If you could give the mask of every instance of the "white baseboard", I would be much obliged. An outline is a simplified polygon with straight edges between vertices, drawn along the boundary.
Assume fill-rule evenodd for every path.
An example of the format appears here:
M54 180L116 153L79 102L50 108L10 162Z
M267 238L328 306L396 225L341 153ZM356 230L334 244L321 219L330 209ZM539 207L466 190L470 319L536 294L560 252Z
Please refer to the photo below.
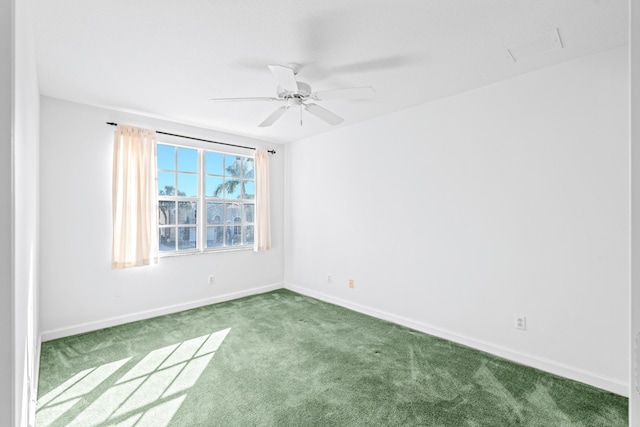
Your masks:
M198 300L159 308L106 319L42 332L40 336L42 342L115 326L140 320L142 320L212 304L231 300L253 295L264 293L283 288L283 283L278 283L270 285L259 287Z
M626 383L610 378L598 375L548 359L529 355L504 347L446 330L401 316L365 306L320 292L289 283L280 283L245 290L213 297L107 319L42 332L40 336L42 342L141 320L221 302L272 291L283 288L384 320L477 349L512 361L560 376L584 383L624 396L629 397L629 387Z
M410 328L424 333L442 338L495 355L514 362L597 387L625 397L629 397L629 385L615 379L605 377L548 359L525 354L514 350L476 339L397 315L389 313L316 291L289 283L285 283L284 288L308 296L384 320Z

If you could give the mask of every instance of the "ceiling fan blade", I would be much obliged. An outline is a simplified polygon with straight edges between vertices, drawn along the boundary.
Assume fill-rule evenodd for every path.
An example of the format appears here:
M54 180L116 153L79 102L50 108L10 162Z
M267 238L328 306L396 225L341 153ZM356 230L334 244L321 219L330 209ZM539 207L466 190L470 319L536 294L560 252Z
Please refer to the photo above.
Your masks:
M208 100L211 102L232 102L253 101L277 101L282 100L282 99L270 97L248 97L244 98L213 98Z
M275 78L278 84L285 90L293 92L298 92L298 87L297 82L295 76L294 70L288 67L279 65L269 65L268 67L271 71Z
M276 121L289 109L289 108L288 104L277 109L266 118L263 122L259 124L259 127L266 127L270 126Z
M315 92L313 95L313 99L318 100L341 99L369 99L375 97L376 91L371 87L353 87L355 88L350 88L330 90Z
M336 125L341 123L345 120L343 118L320 106L310 103L312 104L304 104L306 111L312 114L331 125Z

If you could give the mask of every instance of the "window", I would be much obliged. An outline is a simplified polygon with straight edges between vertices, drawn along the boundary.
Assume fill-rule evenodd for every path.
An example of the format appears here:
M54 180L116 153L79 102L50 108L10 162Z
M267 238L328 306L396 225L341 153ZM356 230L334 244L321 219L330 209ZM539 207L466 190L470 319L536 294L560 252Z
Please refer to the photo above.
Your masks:
M161 254L199 252L246 246L252 247L254 240L255 187L253 158L194 148L163 144L157 145L158 166L158 181L159 249Z

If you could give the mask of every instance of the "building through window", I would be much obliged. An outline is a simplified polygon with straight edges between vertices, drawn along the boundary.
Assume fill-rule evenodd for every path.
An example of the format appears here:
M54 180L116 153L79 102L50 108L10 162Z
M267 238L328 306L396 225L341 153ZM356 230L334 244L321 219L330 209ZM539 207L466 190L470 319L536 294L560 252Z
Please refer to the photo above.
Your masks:
M158 164L158 181L159 249L161 254L199 252L246 246L252 246L254 241L255 193L254 160L250 157L176 145L158 144L157 148Z

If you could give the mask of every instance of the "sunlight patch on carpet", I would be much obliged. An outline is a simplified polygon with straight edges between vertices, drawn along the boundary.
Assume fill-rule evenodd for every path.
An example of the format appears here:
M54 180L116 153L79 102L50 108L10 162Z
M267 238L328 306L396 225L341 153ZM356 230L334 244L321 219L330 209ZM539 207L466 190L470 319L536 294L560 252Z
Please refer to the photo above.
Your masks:
M108 363L76 373L39 399L37 405L36 420L37 426L50 426L68 418L64 425L89 427L101 425L126 426L165 426L169 424L187 396L189 389L195 385L231 329L227 328L210 334L204 335L150 351L124 373L116 375L133 362L131 357Z

